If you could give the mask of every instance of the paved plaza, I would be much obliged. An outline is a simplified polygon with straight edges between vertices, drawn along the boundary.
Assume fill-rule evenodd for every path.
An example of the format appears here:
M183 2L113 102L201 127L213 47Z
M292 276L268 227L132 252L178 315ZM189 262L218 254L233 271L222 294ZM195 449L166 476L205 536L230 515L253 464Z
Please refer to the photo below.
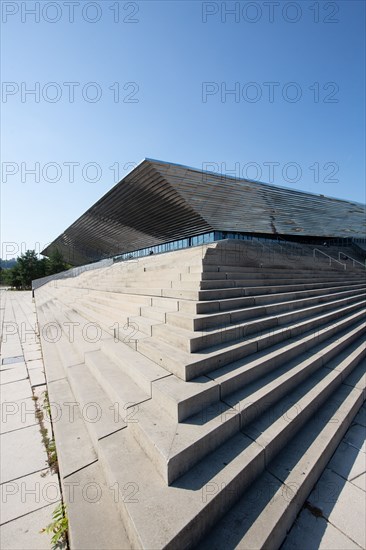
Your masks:
M1 381L1 517L1 549L6 550L42 550L51 548L50 535L39 532L52 521L52 514L60 499L58 475L50 471L47 460L47 455L42 439L39 423L36 416L36 402L43 402L46 384L41 348L36 330L36 314L31 292L14 292L1 290L1 320L2 332L0 381ZM51 432L50 422L46 421L46 428Z

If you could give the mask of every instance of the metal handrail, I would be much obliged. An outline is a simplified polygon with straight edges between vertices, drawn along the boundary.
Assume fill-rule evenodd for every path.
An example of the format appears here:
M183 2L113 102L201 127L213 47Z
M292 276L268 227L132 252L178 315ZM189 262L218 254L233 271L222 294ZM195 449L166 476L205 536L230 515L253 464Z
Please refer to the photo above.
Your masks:
M364 268L366 269L366 261L365 259L365 264L357 260L345 253L340 251L338 254L338 258L340 261L342 255L346 257L345 259L348 259L352 261L353 265L354 268L355 264L356 263L360 265Z
M329 258L329 265L331 265L332 261L337 263L343 266L345 271L346 269L347 271L347 265L334 258L322 251L316 248L314 248L313 251L313 256L314 260L316 256L316 252L317 252Z
M95 270L113 265L113 259L106 259L96 262L76 267L70 269L56 274L51 275L36 279L32 281L32 292L37 289L51 281L58 280L75 277L87 271Z

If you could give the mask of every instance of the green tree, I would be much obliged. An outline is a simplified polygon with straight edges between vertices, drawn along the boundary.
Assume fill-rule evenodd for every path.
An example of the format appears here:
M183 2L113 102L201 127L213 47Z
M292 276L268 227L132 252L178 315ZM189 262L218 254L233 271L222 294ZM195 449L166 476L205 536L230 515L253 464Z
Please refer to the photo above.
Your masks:
M32 280L64 271L70 267L63 259L62 255L56 248L51 254L49 258L45 257L41 259L38 258L36 252L33 250L28 250L18 258L15 266L9 269L1 269L0 276L0 284L13 287L19 289L30 289L32 284Z
M2 270L1 275L1 284L7 286L13 287L19 289L22 287L22 283L20 277L19 268L17 264L11 268Z
M36 279L45 275L44 270L44 264L38 258L34 250L28 250L18 258L17 265L19 272L21 283L21 287L25 289L31 288L32 280Z
M9 284L7 281L8 277L8 273L9 269L4 269L0 267L0 285L7 285Z
M54 248L50 254L48 259L47 274L50 275L54 274L59 273L68 269L69 269L70 266L64 261L63 256L59 250L60 249Z

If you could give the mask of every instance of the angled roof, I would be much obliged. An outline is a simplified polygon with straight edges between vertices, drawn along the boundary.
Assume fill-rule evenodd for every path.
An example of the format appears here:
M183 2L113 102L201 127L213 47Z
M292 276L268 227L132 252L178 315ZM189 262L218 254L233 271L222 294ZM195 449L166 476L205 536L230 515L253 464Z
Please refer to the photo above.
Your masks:
M48 256L55 246L76 266L98 259L216 230L250 233L328 237L366 237L365 206L361 204L233 177L217 174L175 164L149 159L145 159L70 226L41 253Z

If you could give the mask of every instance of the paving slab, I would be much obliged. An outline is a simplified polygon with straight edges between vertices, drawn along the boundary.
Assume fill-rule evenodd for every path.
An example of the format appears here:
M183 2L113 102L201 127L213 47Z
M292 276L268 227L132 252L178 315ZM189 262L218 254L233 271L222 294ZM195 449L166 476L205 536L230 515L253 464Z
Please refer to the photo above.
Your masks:
M360 475L366 471L366 458L364 454L360 452L357 448L342 441L338 447L337 450L327 466L333 471L347 480L351 480Z
M366 453L366 432L363 426L357 424L352 426L348 431L344 439L344 441L355 448L360 450L364 453Z
M327 522L324 518L314 516L308 509L303 509L285 541L281 547L281 550L348 550L359 549L359 546L331 524Z
M2 452L0 481L3 483L43 469L47 466L47 455L42 442L39 425L35 425L10 432L1 434L0 439Z
M42 354L41 350L37 350L39 351L28 351L30 352L25 351L24 357L25 357L26 362L34 360L42 359Z
M11 431L18 430L33 425L38 424L35 414L35 404L33 398L26 398L15 402L3 403L1 404L0 417L0 433L6 433Z
M36 347L38 342L38 335L34 333L32 334L25 334L25 335L21 337L23 338L21 341L23 352L32 351L32 346L35 346L34 350L36 350L40 348ZM34 330L34 327L27 327L26 330Z
M36 351L40 351L41 349L41 347L38 341L34 341L36 342L29 342L23 343L23 350L26 352Z
M318 508L321 512L323 517L362 548L366 547L366 539L364 523L359 520L366 517L366 504L365 493L361 489L346 481L335 473L326 468L323 474L308 499L311 506Z
M51 474L49 469L21 477L15 480L6 482L1 485L2 510L1 517L1 523L6 523L45 506L59 502L61 496L57 474Z
M32 397L32 392L29 380L27 379L2 385L0 389L1 395L1 399L2 403L7 402L12 402L23 399L28 397Z
M32 360L27 362L27 366L28 370L31 370L35 368L40 368L40 367L44 368L43 360L41 359L35 359L37 360Z
M265 471L258 481L253 484L244 494L241 498L222 519L197 546L197 550L229 550L233 549L248 550L257 550L262 547L265 541L260 537L267 532L268 525L264 525L264 521L270 516L273 523L276 522L278 515L276 512L279 507L284 507L283 489L285 486L275 477ZM245 543L241 541L251 530L256 521L260 524L255 533L250 535L250 540L252 544L248 546L248 538L245 539ZM261 513L266 507L272 512L267 516L265 520L261 517Z
M366 407L364 406L362 406L359 412L356 416L354 420L354 422L363 426L366 427Z
M32 387L36 386L45 385L46 382L44 370L43 366L38 368L36 368L29 370L29 374L30 382Z
M360 388L363 391L366 386L366 373L363 375L361 379L360 378L356 372L352 372L347 378L347 384ZM360 363L364 365L364 362Z
M67 380L61 380L50 383L48 387L51 410L54 411L53 422L60 473L62 478L74 473L84 467L96 461L97 457L79 408Z
M28 372L26 368L25 364L20 364L17 366L12 368L6 369L2 369L0 372L0 383L1 385L21 380L28 379Z
M12 346L16 347L16 346L20 347L20 336L18 332L18 324L12 319L9 318L4 321L2 329L3 336L3 345L2 343L3 348ZM22 355L21 348L18 355Z
M48 525L52 520L52 514L56 504L49 504L49 505L27 514L21 518L13 520L6 524L1 526L1 544L2 550L18 550L22 549L31 550L50 550L51 546L51 534L41 533L40 531Z
M15 356L7 357L2 359L2 363L3 365L7 365L24 361L24 356L22 355L18 355L20 356Z
M5 364L1 364L0 367L0 372L12 369L19 367L23 365L26 366L26 365L25 361L18 361L14 363Z
M1 353L2 361L4 361L4 359L13 359L11 358L17 357L17 362L24 361L24 357L22 348L21 347L20 343L15 346L16 345L11 345L11 346L3 343L1 347Z
M364 473L359 476L353 479L352 478L352 483L361 489L366 492L366 473Z
M116 493L114 489L108 486L103 476L100 464L96 462L68 477L64 482L64 490L70 524L69 535L71 548L86 550L127 550L132 547L122 523L115 501ZM100 530L100 520L101 514L105 519L109 529Z

